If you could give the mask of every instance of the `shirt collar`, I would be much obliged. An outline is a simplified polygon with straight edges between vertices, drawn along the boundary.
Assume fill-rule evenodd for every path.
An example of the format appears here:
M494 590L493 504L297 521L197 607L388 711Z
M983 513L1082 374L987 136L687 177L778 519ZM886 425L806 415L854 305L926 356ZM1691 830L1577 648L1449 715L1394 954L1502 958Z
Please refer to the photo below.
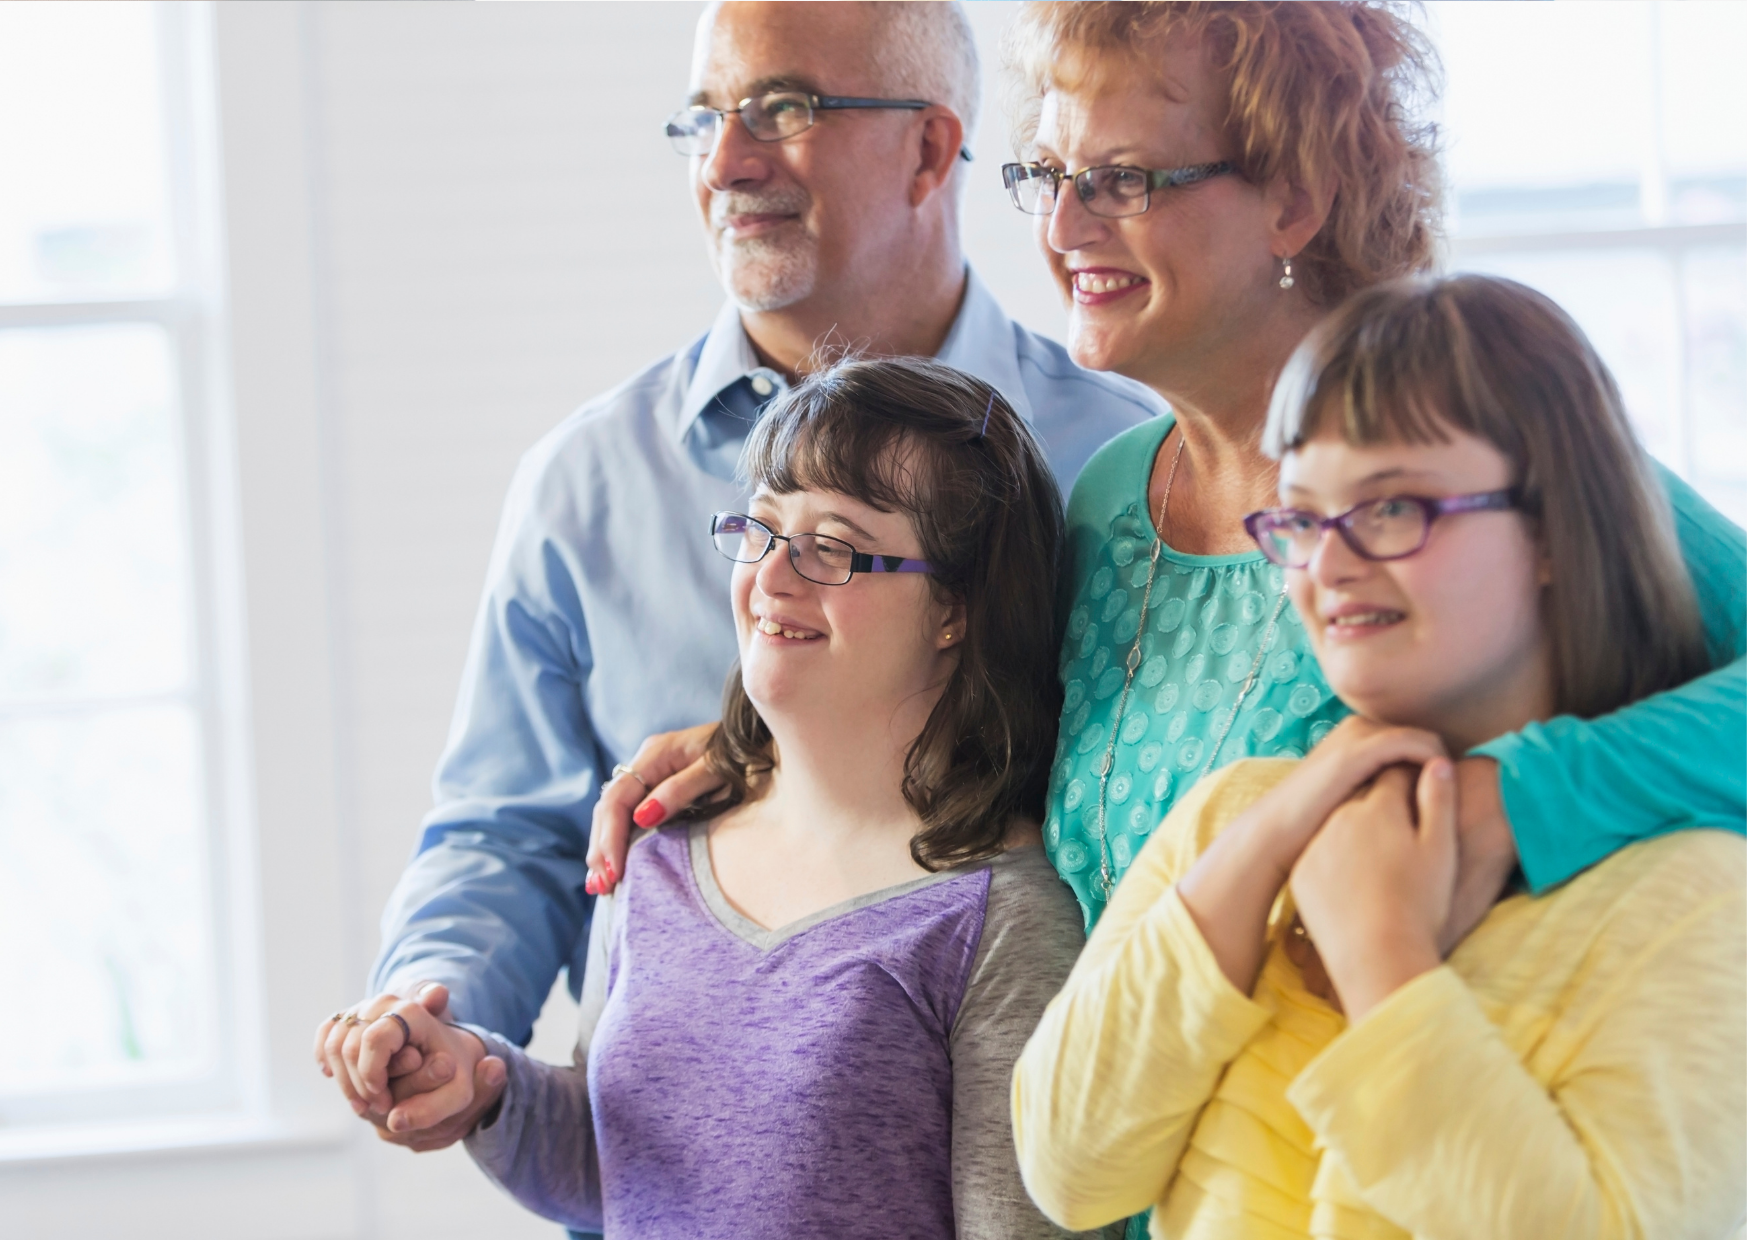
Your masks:
M995 388L1014 411L1026 422L1032 422L1033 410L1021 379L1015 325L974 271L968 265L966 289L961 307L937 357L939 361L975 376Z
M761 365L741 322L738 306L730 300L725 302L705 338L684 397L674 431L676 440L683 442L698 419L722 391L743 378L764 379L775 392L787 385L779 373Z
M973 269L966 267L966 289L960 308L936 359L975 376L992 385L1023 420L1030 422L1034 413L1021 380L1014 325ZM788 386L780 374L760 364L741 322L739 308L732 300L725 302L703 342L674 427L675 440L683 441L718 394L744 377L769 382L773 392Z

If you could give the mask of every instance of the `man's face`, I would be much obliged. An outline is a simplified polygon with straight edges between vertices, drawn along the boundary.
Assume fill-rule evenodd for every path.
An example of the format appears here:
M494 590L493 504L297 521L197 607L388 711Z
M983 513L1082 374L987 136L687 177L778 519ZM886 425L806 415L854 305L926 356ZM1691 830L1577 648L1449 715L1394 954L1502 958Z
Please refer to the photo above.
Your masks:
M727 117L715 151L692 159L692 180L717 274L734 300L747 310L768 311L792 306L823 290L829 296L850 291L857 274L894 260L908 238L911 149L921 124L915 111L820 111L812 128L779 142L754 140L736 115ZM725 110L738 107L741 100L777 90L881 98L893 95L872 69L872 25L863 5L731 2L706 19L694 63L691 102Z

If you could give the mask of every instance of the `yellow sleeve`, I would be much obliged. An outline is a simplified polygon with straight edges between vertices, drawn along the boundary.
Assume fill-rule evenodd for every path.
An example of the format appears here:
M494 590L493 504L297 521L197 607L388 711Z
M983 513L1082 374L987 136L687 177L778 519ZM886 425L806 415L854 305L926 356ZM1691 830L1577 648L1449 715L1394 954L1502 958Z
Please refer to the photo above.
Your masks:
M1529 1061L1554 1065L1538 1079L1451 966L1440 967L1408 983L1335 1040L1288 1088L1288 1097L1326 1149L1342 1158L1366 1204L1422 1240L1541 1240L1545 1237L1715 1237L1732 1233L1741 1219L1745 1138L1745 952L1741 845L1733 856L1706 848L1684 882L1670 884L1646 921L1658 927L1624 951L1599 950L1579 1001L1594 1010L1557 1012ZM1536 950L1527 945L1517 967L1534 970Z
M1134 860L1060 993L1050 1004L1015 1067L1012 1092L1013 1129L1025 1186L1046 1215L1069 1230L1088 1230L1137 1213L1161 1198L1200 1114L1226 1066L1268 1020L1271 1012L1237 991L1225 977L1174 887L1216 833L1290 769L1289 762L1242 762L1202 781L1172 812Z

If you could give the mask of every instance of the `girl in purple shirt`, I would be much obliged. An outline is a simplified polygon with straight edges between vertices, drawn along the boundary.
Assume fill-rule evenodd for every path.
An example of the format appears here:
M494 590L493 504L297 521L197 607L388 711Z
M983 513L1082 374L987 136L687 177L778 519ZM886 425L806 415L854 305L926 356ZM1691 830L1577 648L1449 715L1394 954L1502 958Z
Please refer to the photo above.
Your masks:
M1028 428L987 384L930 361L850 361L810 378L773 406L750 437L744 463L754 490L746 512L717 514L709 536L736 566L731 593L740 651L710 755L724 792L633 847L616 892L598 901L584 986L583 1028L574 1068L541 1064L487 1031L475 1031L508 1066L501 1097L466 1142L478 1165L521 1202L544 1217L613 1237L1037 1237L1062 1235L1030 1203L1016 1170L1007 1103L1011 1065L1083 943L1077 905L1042 853L1038 824L1059 705L1054 592L1062 525L1059 493ZM410 1003L404 1012L414 1044L454 1034ZM649 651L653 691L659 691L661 651ZM689 549L651 546L648 554L683 556Z

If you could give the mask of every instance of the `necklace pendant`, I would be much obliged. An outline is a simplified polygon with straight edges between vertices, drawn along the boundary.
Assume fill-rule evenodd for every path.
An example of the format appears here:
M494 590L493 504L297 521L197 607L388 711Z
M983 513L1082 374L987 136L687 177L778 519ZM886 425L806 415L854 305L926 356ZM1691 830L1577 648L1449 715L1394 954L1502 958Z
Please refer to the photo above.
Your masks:
M1126 670L1131 673L1135 672L1141 661L1141 651L1139 642L1131 648L1126 660Z

